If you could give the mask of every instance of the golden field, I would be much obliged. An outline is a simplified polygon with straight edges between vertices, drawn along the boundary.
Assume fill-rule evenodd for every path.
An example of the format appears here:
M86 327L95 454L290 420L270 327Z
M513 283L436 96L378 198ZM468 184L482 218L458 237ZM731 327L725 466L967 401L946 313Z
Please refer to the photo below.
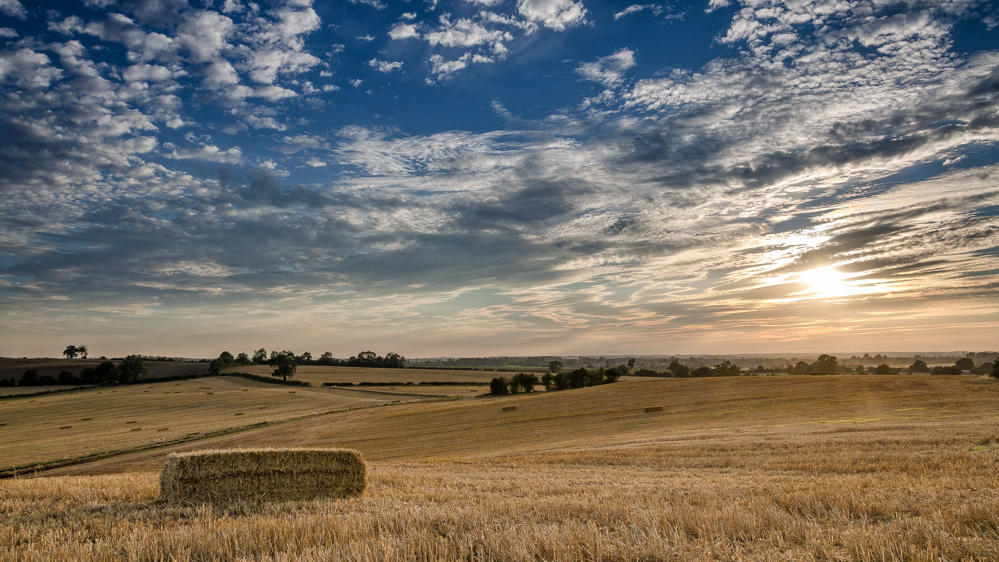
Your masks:
M86 389L72 392L0 400L0 428L0 471L40 463L48 463L114 451L123 451L201 434L230 430L255 424L275 422L332 411L386 404L399 399L386 395L319 388L295 387L260 383L235 377L212 377L175 382Z
M68 476L0 480L0 514L9 524L0 529L0 560L746 560L943 561L999 559L999 383L973 377L847 376L622 381L614 385L532 396L399 405L334 413L46 472ZM359 449L371 465L368 491L358 499L274 504L256 508L173 507L160 501L156 474L167 451L247 446L338 446ZM664 410L645 414L646 406Z

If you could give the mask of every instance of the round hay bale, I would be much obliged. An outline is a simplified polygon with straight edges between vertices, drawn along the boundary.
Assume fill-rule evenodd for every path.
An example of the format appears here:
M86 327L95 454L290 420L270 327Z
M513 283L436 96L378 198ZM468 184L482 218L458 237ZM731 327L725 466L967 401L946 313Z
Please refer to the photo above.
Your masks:
M325 498L347 498L359 496L367 486L367 465L358 451L342 449L294 448L284 449L261 448L257 449L210 450L169 454L160 475L161 495L166 502L178 504L196 504L203 503L226 504L241 502L252 503L311 500Z

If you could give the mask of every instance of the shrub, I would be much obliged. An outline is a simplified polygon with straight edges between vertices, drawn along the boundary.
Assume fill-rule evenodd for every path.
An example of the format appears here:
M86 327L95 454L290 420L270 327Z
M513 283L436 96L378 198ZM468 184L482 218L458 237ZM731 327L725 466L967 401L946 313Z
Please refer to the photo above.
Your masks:
M490 394L495 395L503 395L509 393L509 385L507 380L503 377L496 377L491 380L490 385Z

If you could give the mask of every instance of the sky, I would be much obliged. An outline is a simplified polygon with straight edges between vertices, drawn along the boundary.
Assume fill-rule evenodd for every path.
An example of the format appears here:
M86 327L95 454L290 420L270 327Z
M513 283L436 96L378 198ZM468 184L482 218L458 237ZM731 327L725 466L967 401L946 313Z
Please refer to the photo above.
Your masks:
M999 0L703 0L637 4L588 0L83 0L79 2L0 1L0 356L58 356L67 345L87 344L92 355L138 354L199 357L264 348L349 356L365 349L414 357L510 355L690 354L997 349L999 340Z

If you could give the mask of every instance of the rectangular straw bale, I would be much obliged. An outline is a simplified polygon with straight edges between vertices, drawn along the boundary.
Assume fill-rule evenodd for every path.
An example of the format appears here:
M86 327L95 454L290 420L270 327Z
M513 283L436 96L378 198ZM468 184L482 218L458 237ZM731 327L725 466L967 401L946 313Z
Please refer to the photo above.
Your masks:
M664 407L660 406L654 406L652 407L647 407L644 409L645 413L649 413L662 412L664 411Z
M515 406L507 406L503 407L502 411L506 412L509 411L515 411L519 408L518 407L514 405Z
M358 452L344 449L296 448L281 449L261 448L256 449L208 450L169 454L160 475L161 495L166 502L178 504L193 504L206 503L225 504L241 502L256 503L275 501L298 501L325 498L347 498L361 495L367 484L367 465Z

